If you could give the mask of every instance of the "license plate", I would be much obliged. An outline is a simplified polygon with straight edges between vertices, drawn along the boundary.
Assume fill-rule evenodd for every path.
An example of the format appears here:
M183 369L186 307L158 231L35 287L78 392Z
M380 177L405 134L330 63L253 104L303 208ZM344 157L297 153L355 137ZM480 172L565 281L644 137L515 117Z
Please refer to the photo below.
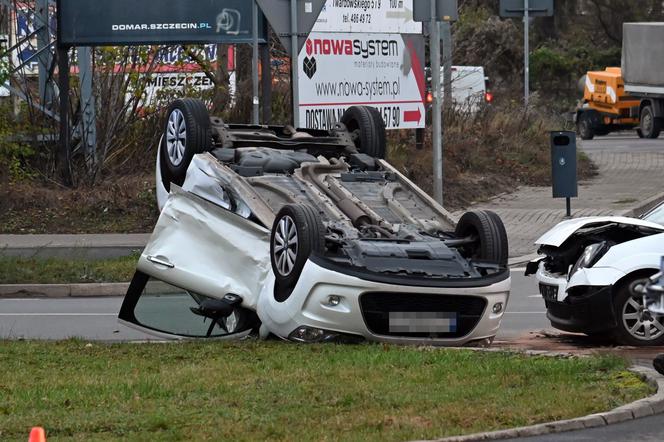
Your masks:
M453 333L457 331L457 312L390 312L389 317L389 329L391 333Z
M540 293L545 300L556 301L557 301L558 290L558 286L543 284L539 284Z

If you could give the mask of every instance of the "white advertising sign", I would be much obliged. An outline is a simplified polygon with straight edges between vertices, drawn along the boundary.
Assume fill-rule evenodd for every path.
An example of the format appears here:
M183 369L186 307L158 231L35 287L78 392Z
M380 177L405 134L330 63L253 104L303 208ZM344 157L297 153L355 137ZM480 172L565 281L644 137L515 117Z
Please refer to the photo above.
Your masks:
M355 105L369 105L377 108L383 117L387 129L407 129L424 127L425 113L424 105L425 89L423 62L424 43L422 36L392 34L311 33L298 57L299 75L299 113L301 125L308 128L329 129L337 122L347 107Z
M365 33L395 33L422 34L422 24L413 20L413 0L327 0L311 32L342 32Z
M213 82L202 72L171 72L165 73L161 72L159 73L153 73L148 80L144 96L141 101L142 106L155 105L160 105L159 96L160 92L177 92L181 94L185 94L189 88L198 91L208 90L214 87ZM235 72L230 72L230 95L234 97L235 91Z

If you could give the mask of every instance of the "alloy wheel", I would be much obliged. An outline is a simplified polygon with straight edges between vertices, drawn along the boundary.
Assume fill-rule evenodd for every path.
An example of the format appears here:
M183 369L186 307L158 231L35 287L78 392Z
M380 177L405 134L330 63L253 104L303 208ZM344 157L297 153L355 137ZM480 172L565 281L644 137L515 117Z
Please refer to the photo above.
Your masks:
M278 272L283 276L288 276L294 268L298 250L298 238L297 229L294 220L288 215L284 215L279 221L274 237L274 258Z
M186 135L187 137L185 119L183 113L177 108L170 113L168 120L166 134L166 141L167 153L170 161L174 166L178 166L182 161L185 153Z
M648 341L660 338L664 333L663 316L653 314L646 309L643 304L643 300L639 297L631 297L623 304L622 315L622 320L624 328L630 335L639 340Z

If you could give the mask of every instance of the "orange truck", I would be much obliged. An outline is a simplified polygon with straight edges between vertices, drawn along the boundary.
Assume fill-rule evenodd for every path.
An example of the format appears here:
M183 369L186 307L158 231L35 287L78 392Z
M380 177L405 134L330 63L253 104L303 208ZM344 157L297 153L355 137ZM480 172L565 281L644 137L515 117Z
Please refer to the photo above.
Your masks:
M606 135L610 132L635 128L639 136L644 137L640 128L639 113L640 100L625 94L625 84L622 77L621 68L615 67L610 67L602 71L590 71L583 77L584 89L583 103L576 112L575 119L577 131L582 139L589 140L596 136Z

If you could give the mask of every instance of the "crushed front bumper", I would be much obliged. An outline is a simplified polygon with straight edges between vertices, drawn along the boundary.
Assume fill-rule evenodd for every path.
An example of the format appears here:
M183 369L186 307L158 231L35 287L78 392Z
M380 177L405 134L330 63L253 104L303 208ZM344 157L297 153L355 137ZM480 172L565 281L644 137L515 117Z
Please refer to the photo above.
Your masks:
M609 330L617 325L613 304L612 285L572 285L564 275L553 274L544 269L544 262L539 262L536 277L539 284L540 293L544 300L547 312L547 317L554 328L569 332L580 333L594 333ZM587 284L594 278L587 278L587 273L597 269L582 269L574 279ZM607 269L599 269L598 273Z
M612 286L600 287L588 286L586 293L576 296L567 296L564 301L545 300L547 316L553 327L564 331L580 333L594 333L608 330L617 326L612 299Z

